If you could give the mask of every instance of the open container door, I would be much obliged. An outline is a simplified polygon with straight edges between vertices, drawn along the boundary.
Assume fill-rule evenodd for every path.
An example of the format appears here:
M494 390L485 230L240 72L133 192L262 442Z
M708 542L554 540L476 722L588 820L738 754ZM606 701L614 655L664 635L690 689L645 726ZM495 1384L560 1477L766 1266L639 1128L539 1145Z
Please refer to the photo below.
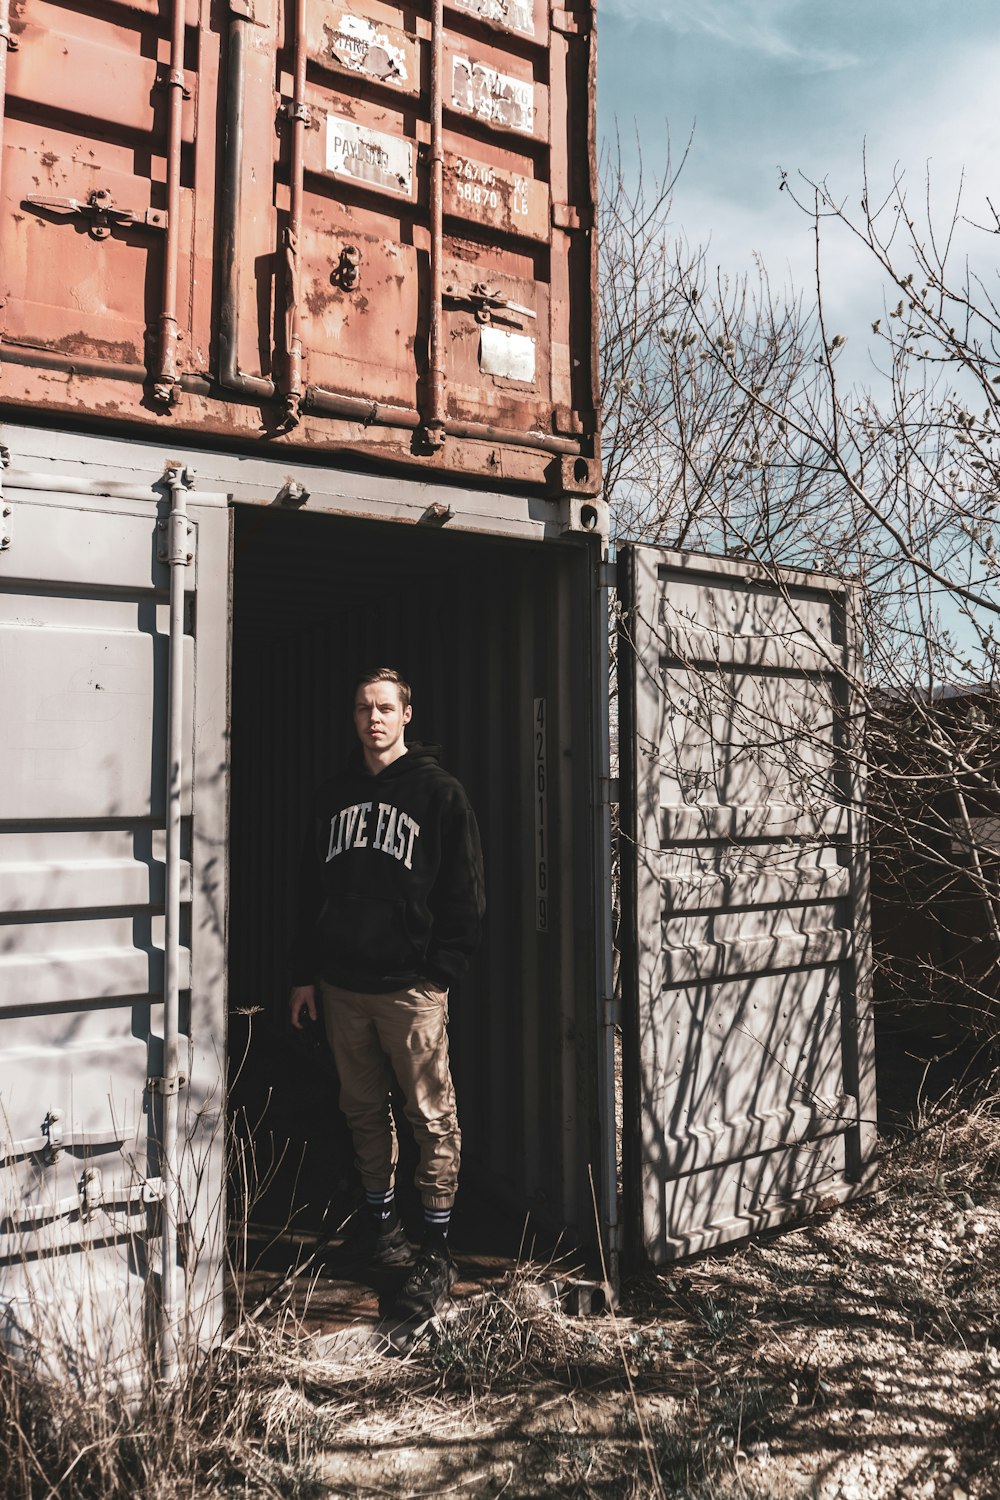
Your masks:
M814 574L766 571L748 563L634 546L619 553L619 651L625 1119L623 1148L631 1255L662 1263L771 1228L851 1197L871 1184L875 1110L862 722L851 585Z
M220 1323L224 1228L223 1153L225 859L228 515L225 496L186 488L188 534L178 631L171 640L170 571L162 555L174 467L154 451L120 445L118 463L87 464L76 436L7 429L0 473L0 752L0 1339L38 1350L54 1371L135 1375L144 1367L144 1334L156 1330L163 1299L163 1244L175 1247L173 1324L205 1337ZM179 1057L173 1086L164 1076L165 906L174 859L166 853L168 687L181 684L177 857ZM176 1122L173 1231L165 1240L164 1122L169 1093ZM181 680L170 670L171 646L184 668Z

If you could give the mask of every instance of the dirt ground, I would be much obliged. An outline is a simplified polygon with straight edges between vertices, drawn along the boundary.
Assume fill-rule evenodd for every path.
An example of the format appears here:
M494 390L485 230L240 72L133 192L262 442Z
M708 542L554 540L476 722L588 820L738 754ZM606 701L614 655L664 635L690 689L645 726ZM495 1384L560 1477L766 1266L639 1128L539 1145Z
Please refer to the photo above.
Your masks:
M886 1152L877 1194L783 1233L627 1285L617 1315L579 1316L550 1298L553 1269L522 1267L485 1290L402 1360L361 1339L352 1349L329 1335L289 1345L285 1374L264 1403L267 1442L285 1448L300 1496L392 1496L753 1497L876 1500L907 1496L954 1500L1000 1497L1000 1119L984 1109L947 1116Z

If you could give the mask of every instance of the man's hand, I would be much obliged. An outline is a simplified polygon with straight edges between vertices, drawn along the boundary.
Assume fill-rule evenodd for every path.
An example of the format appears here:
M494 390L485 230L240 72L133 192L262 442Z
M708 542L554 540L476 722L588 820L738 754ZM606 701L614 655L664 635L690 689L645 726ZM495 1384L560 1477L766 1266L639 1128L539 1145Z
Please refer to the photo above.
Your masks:
M289 1008L291 1024L295 1029L300 1029L304 1026L303 1011L313 1023L317 1020L317 1014L315 992L315 985L306 985L294 986L291 990L289 998Z

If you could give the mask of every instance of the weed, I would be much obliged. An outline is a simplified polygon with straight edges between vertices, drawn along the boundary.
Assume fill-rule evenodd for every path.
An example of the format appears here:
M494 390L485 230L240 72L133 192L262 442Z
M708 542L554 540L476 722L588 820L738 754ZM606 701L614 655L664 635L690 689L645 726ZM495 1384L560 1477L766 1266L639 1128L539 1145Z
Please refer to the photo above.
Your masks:
M519 1266L489 1293L445 1322L430 1346L429 1357L432 1367L440 1371L446 1384L483 1393L569 1361L577 1351L578 1339L554 1313L551 1303L544 1296L538 1273Z

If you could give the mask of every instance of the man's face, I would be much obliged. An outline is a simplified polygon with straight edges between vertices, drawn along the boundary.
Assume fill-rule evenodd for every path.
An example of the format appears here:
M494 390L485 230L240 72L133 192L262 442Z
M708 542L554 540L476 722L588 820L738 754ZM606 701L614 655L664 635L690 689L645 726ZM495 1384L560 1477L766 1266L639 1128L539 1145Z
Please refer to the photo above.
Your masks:
M354 709L354 723L359 739L366 750L380 756L397 749L401 744L405 726L410 722L412 711L410 705L403 709L397 685L392 682L380 681L358 688Z

